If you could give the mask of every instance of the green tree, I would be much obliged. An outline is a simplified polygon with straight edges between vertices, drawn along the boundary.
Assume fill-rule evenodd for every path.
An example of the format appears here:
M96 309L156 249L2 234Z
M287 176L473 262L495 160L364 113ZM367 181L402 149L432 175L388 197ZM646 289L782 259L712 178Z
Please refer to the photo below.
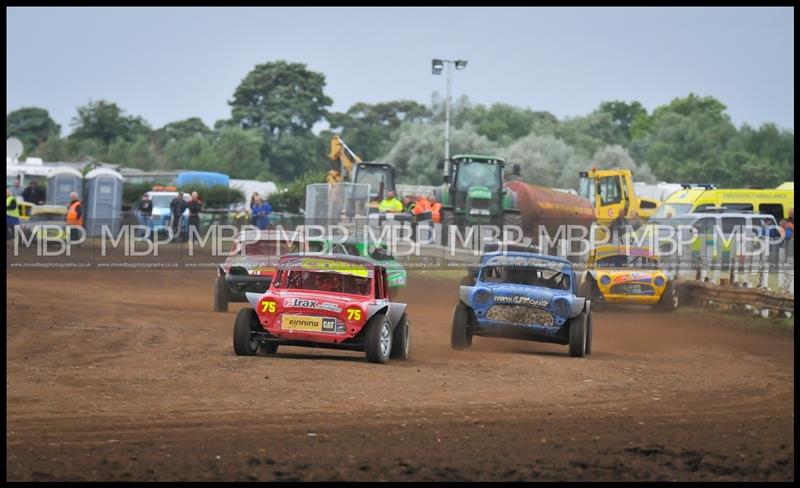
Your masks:
M146 121L140 117L128 116L124 115L124 111L112 102L102 100L94 102L90 101L86 106L77 107L78 115L73 118L72 125L74 129L70 137L74 139L97 139L107 146L118 137L128 141L133 141L138 135L147 135L152 131Z
M647 110L637 101L629 103L622 101L610 101L608 102L602 102L597 111L608 113L615 124L624 134L627 141L631 141L631 127L636 119L647 116Z
M309 133L313 125L324 117L332 101L324 92L325 78L323 74L308 70L305 64L278 61L258 65L246 75L234 92L233 100L229 102L232 108L232 119L244 129L260 129L270 136L278 137L284 134L298 134Z
M17 137L23 143L26 154L32 154L40 144L55 136L59 136L61 128L49 115L48 111L44 109L36 107L28 107L19 109L7 114L7 138L12 137Z
M553 187L561 186L568 181L577 180L577 169L585 160L580 158L575 150L563 141L550 135L542 136L531 134L518 140L505 150L503 154L508 163L515 163L520 165L522 179L527 182L542 186ZM575 174L573 179L569 169L570 167Z
M196 135L207 136L211 134L211 131L199 117L193 117L183 120L169 123L153 132L152 136L154 141L158 146L163 148L169 143Z
M263 138L258 130L248 130L237 127L226 127L214 133L213 148L219 165L217 170L229 175L234 178L254 179L263 172L268 169L268 165L261 160L261 150L263 143Z
M219 161L212 145L208 139L196 134L195 136L178 140L167 145L164 151L164 158L167 167L171 169L184 169L204 171L215 171L219 165Z
M627 139L624 132L615 122L609 112L595 111L585 116L568 119L560 123L556 130L556 136L575 148L585 157L589 157L602 147L609 145L622 145L626 143Z
M277 139L266 141L261 154L267 153L264 159L267 163L270 173L281 181L287 182L295 180L301 175L310 171L318 172L328 170L330 166L327 156L328 146L328 141L309 133L310 134L287 134Z

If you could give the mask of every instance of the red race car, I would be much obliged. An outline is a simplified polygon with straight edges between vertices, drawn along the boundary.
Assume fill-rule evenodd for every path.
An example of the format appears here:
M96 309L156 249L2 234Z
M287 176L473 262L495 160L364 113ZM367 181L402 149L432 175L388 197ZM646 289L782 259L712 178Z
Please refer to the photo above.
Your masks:
M251 306L240 310L235 321L233 336L234 352L238 355L252 356L260 349L265 354L275 354L279 345L317 347L364 351L369 362L384 363L389 359L407 359L409 354L410 324L406 311L406 304L390 302L388 298L388 282L386 268L359 257L343 256L312 256L300 254L289 254L281 257L268 290L264 293L247 292L246 297Z

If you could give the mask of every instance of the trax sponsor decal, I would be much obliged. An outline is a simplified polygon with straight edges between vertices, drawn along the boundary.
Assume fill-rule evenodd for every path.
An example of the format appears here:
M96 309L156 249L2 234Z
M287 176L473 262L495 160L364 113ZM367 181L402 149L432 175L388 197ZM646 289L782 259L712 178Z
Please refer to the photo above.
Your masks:
M342 309L341 307L334 303L327 302L323 302L316 300L312 300L296 298L288 298L284 300L283 306L290 308L304 308L321 310L334 312L337 313L341 313Z
M650 283L652 277L645 273L630 273L632 274L620 275L616 276L613 281L614 283L633 282L637 282Z
M511 266L534 267L561 271L569 268L570 264L552 261L545 259L532 257L514 256L504 256L493 256L486 261L486 266Z
M527 305L534 306L545 307L549 305L549 300L545 299L534 299L524 296L497 296L497 294L494 298L495 303L515 304L520 305Z

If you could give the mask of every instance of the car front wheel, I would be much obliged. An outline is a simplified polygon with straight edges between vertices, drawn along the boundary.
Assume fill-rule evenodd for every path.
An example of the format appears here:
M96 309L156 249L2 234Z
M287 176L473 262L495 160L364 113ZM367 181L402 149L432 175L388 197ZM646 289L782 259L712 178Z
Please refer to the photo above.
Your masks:
M259 341L253 339L252 334L258 326L258 319L254 310L250 308L246 308L239 311L235 320L233 335L233 344L235 355L244 356L251 356L255 355L259 347Z
M378 314L371 318L367 326L365 350L367 361L375 363L385 363L389 358L392 347L392 339L393 333L390 320L386 315Z

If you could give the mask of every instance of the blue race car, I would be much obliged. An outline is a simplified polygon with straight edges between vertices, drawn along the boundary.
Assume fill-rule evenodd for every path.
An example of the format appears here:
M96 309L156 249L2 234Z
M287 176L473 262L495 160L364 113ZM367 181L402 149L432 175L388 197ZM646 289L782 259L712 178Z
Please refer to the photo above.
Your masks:
M592 324L590 301L577 295L577 279L570 262L561 258L526 252L508 252L503 254L494 253L483 256L473 283L460 286L459 301L454 310L452 329L451 344L454 349L465 349L471 346L473 336L500 337L569 345L569 356L580 357L591 354Z

